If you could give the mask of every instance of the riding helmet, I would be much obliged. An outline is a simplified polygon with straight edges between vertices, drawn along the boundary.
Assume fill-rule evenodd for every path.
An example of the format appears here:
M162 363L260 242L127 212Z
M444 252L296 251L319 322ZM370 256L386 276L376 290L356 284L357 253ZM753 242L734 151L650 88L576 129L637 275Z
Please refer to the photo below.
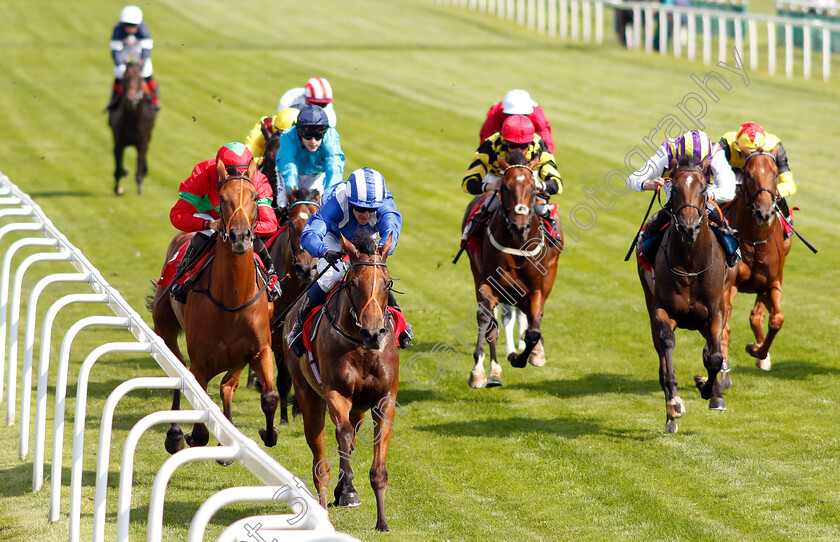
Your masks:
M505 94L502 103L502 112L509 115L528 115L532 113L536 104L531 98L527 91L519 89L514 89Z
M385 182L383 176L377 171L371 168L364 167L356 170L351 173L347 181L349 190L348 202L352 205L365 208L378 208L384 203L386 192Z
M128 5L123 8L120 15L120 22L124 24L133 25L138 25L142 22L143 18L143 14L141 9L137 6L133 5Z
M765 133L763 129L758 123L749 122L742 125L736 136L736 141L739 147L749 152L753 152L758 148L762 148L765 143Z
M310 78L305 87L305 97L308 103L313 103L324 104L334 102L333 92L329 83L325 78Z
M295 124L300 112L298 109L291 107L280 110L275 116L272 122L272 129L276 132L281 132Z
M501 133L503 138L506 142L518 144L526 144L530 143L534 140L535 130L534 125L528 117L521 115L512 115L503 122Z
M216 160L221 160L226 167L232 167L239 171L243 171L249 164L253 158L251 151L244 145L238 142L231 142L221 147L217 153Z
M326 113L321 107L314 105L306 105L301 108L296 123L298 127L311 126L320 126L325 128L329 126L328 118Z

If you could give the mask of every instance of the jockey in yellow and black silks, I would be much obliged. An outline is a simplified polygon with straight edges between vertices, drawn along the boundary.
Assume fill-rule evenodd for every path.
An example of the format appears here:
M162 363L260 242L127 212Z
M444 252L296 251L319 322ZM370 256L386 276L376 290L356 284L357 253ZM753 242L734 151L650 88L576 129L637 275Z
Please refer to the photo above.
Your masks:
M745 164L745 159L751 154L759 150L772 154L775 158L778 169L777 188L778 201L777 205L787 220L792 223L792 218L787 202L785 198L796 193L796 187L785 150L779 138L774 134L766 133L758 123L749 122L741 125L737 132L727 132L721 138L719 144L722 148L729 163L736 175L736 179L740 179L741 170ZM790 237L790 231L785 235Z

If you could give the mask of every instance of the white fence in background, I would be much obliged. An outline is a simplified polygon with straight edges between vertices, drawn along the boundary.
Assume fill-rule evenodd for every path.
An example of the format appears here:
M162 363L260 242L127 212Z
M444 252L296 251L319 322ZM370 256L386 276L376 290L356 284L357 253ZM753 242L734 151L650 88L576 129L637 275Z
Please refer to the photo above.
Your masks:
M0 404L3 398L5 376L6 426L15 424L18 384L20 388L20 461L26 460L29 450L33 371L37 371L32 491L42 488L46 446L46 418L51 359L50 350L53 323L59 311L71 303L97 304L110 315L83 317L65 333L60 350L55 384L49 521L56 521L60 518L65 405L72 342L78 333L88 326L123 327L135 337L137 342L114 342L101 345L87 355L79 371L73 432L69 508L69 541L80 541L84 436L88 382L95 363L106 354L116 352L148 353L157 361L166 376L133 378L120 384L107 398L101 419L97 458L92 540L104 541L107 483L114 411L121 398L135 389L180 390L194 410L151 412L134 426L125 441L119 478L117 540L128 541L134 454L139 437L155 424L203 422L221 445L185 449L168 458L157 473L151 490L147 528L147 541L161 541L165 493L168 481L177 468L190 461L236 459L266 487L230 487L211 496L197 511L190 526L189 541L202 541L206 526L218 510L234 502L260 502L281 505L292 513L243 518L227 528L218 540L235 540L354 541L350 536L334 532L327 513L307 491L304 484L257 445L238 431L155 333L79 251L55 227L32 200L0 172L0 235L0 240L11 232L26 232L27 237L16 240L5 251L0 278ZM38 261L67 261L77 272L45 275L31 290L27 306L21 371L18 383L18 343L24 275ZM77 283L89 292L67 295L54 302L42 319L38 365L33 362L38 301L48 285L61 282ZM16 268L12 285L10 277L15 254L26 246L45 250L26 257Z
M840 24L816 19L784 17L669 5L653 2L610 0L437 0L438 3L460 6L496 15L535 30L575 41L603 43L605 27L615 36L616 10L632 10L632 23L629 29L628 47L652 52L657 40L659 53L663 55L672 52L675 57L686 57L692 61L700 55L705 64L711 64L713 47L717 41L717 59L726 62L729 40L726 28L734 26L734 38L730 41L742 56L746 43L750 69L755 72L762 63L771 75L777 73L777 58L779 47L783 50L785 76L789 79L794 78L796 47L794 43L794 32L803 36L801 65L804 78L811 79L816 48L814 42L820 42L822 76L825 81L830 79L832 38L840 34ZM605 25L605 8L613 11ZM783 34L783 40L776 40L779 33ZM758 59L766 54L764 61Z

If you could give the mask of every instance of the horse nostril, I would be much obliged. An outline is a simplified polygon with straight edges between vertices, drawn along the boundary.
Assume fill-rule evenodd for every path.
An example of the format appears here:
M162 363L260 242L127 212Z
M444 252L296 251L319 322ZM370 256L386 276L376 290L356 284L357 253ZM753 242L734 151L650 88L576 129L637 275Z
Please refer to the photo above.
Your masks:
M384 327L383 327L378 331L378 335L381 337L383 337L386 335L387 331L388 330Z
M371 336L369 331L365 329L360 329L359 333L362 340L369 340Z

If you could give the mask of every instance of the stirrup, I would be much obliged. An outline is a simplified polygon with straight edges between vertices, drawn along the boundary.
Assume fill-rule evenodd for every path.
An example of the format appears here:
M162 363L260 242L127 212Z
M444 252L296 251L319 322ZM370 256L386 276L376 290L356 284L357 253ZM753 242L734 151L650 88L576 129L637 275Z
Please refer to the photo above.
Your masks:
M303 334L302 325L300 330L296 330L297 325L296 324L284 338L295 356L300 357L305 353L305 346L303 342Z
M407 329L402 332L398 338L398 344L399 348L404 349L408 348L412 344L413 336L413 327L410 323L406 322Z

